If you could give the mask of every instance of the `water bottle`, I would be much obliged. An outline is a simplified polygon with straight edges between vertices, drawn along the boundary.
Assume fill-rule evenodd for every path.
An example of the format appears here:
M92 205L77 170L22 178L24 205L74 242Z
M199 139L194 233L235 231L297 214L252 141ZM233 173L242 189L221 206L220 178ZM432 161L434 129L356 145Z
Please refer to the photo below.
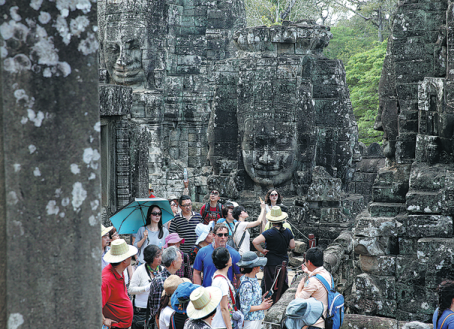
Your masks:
M184 181L188 181L188 175L187 168L184 168Z

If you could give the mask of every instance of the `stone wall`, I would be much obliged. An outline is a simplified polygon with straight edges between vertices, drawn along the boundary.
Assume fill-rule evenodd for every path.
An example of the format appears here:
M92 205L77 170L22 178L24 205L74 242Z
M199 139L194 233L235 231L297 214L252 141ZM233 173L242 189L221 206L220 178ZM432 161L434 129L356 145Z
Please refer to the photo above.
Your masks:
M380 169L374 184L369 212L365 212L358 216L354 231L356 244L355 251L359 255L358 266L362 273L356 276L355 290L348 302L350 309L360 314L386 316L405 321L416 320L429 322L436 306L437 296L435 289L443 279L454 279L454 273L452 269L453 225L452 183L454 179L453 170L453 136L452 65L451 47L452 3L447 1L402 1L399 6L394 22L393 33L388 42L388 48L380 84L380 111L376 123L377 129L384 129L384 152L386 156L386 167Z

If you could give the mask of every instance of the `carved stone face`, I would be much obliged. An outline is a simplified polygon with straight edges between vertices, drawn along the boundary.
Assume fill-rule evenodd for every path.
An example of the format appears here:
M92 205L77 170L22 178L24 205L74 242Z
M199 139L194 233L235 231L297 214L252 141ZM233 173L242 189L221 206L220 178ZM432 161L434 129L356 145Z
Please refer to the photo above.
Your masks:
M114 84L129 85L141 85L145 80L142 58L143 50L145 43L146 33L145 22L141 20L141 14L134 19L124 12L119 17L115 16L107 17L106 36L104 43L104 53L107 70Z
M255 182L264 185L279 185L291 179L293 174L297 168L299 151L298 146L296 123L286 124L285 125L272 122L255 122L251 119L245 123L245 128L241 144L244 166L247 173Z

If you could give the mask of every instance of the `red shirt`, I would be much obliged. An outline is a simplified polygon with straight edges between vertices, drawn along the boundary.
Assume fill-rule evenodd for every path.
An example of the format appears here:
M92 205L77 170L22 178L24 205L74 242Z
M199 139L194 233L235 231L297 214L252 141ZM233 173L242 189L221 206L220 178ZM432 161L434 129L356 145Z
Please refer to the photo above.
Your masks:
M105 318L111 319L116 321L119 323L113 323L112 328L127 328L131 326L133 317L133 308L132 303L127 294L127 290L123 276L119 274L109 263L102 271L102 312Z
M204 212L206 207L206 204L203 205L200 211L201 216L202 214L203 220L203 224L207 225L208 224L212 221L216 221L221 218L221 212L222 206L218 203L217 202L216 207L211 207L211 204L205 215L205 217L203 217Z

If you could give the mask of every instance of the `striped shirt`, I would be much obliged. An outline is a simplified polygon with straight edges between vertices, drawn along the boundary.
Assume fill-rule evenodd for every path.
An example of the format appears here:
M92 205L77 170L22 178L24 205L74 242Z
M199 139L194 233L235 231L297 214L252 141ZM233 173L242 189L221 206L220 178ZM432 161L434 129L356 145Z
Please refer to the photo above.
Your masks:
M169 230L170 233L178 233L179 237L185 239L185 243L180 245L180 250L188 254L191 251L197 240L197 236L195 230L196 226L203 220L200 214L196 212L192 212L192 217L188 220L182 215L180 211L171 222Z

